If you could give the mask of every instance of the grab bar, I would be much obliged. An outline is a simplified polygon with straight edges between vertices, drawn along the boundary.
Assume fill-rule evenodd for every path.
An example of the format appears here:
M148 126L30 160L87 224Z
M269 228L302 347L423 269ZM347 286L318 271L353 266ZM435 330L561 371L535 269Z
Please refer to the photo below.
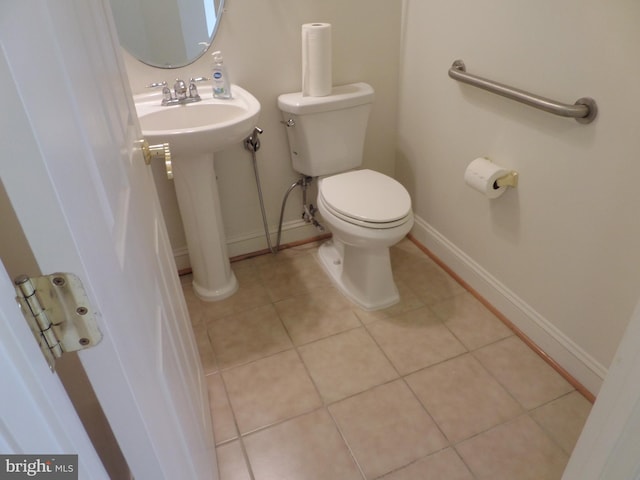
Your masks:
M587 124L592 122L597 115L597 106L595 100L588 97L584 97L577 100L574 105L565 104L515 88L474 75L466 72L466 66L462 60L456 60L452 65L448 72L449 76L456 80L485 90L559 116L575 118L580 123Z

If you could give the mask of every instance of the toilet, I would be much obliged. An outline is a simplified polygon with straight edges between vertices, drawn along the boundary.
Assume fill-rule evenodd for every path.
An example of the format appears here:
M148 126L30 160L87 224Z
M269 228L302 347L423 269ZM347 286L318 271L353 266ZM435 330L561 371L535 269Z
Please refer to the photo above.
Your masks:
M293 170L310 177L318 177L318 190L317 207L325 223L333 234L332 239L321 245L318 252L320 263L342 293L365 310L375 310L387 307L399 301L399 294L393 278L390 259L389 248L405 237L412 227L414 221L409 194L401 184L392 178L372 170L358 169L362 164L364 143L369 114L374 98L373 88L365 82L333 87L330 95L319 97L302 96L302 92L283 94L278 97L278 105L286 125Z

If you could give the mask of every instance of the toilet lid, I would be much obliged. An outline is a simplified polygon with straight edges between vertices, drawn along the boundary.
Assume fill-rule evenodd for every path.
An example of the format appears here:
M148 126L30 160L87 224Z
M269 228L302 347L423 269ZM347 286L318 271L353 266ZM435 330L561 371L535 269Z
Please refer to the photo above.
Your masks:
M397 181L383 174L366 169L348 172L328 177L323 179L320 186L320 193L326 206L340 215L360 222L373 223L384 223L395 222L409 215L411 208L411 199L405 188Z

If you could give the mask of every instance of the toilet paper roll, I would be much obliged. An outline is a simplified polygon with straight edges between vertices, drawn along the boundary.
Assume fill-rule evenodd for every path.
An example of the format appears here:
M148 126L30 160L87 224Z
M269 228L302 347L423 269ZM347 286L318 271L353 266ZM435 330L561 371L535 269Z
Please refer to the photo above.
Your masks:
M496 184L496 180L508 174L508 170L492 162L488 158L481 157L473 160L468 166L465 172L464 177L466 183L473 188L491 199L497 198L503 194L507 187L505 186L500 187Z
M325 23L311 23L302 25L302 96L325 96L331 94L332 84L332 57L331 24Z

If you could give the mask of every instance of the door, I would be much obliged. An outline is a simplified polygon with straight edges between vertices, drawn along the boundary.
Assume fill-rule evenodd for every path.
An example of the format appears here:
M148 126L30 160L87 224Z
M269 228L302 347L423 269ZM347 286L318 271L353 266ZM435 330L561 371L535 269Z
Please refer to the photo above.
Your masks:
M640 479L640 302L639 302L623 337L597 399L564 473L563 480L631 480Z
M80 358L125 457L136 479L217 479L212 429L204 379L151 174L134 142L141 137L107 0L5 0L0 11L0 43L4 68L0 77L4 100L0 138L2 142L0 177L42 272L72 272L81 278L98 316L104 338L99 345L80 353Z

